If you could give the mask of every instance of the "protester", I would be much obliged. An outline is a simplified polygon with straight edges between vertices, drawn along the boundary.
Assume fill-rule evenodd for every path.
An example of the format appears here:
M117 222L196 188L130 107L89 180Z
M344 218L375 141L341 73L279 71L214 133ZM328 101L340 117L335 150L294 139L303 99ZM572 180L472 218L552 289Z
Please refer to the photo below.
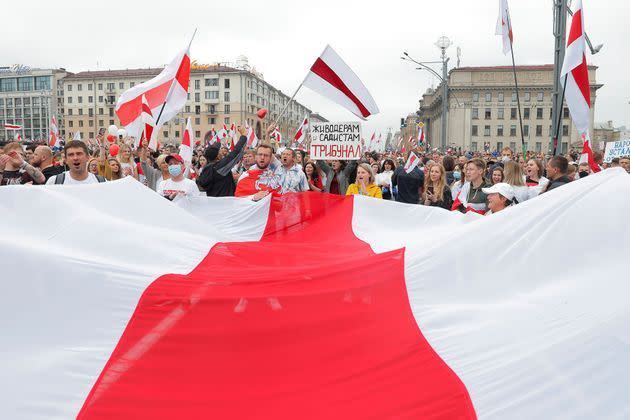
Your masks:
M579 164L578 169L578 178L581 179L586 177L591 173L591 169L589 163L587 162L583 162Z
M39 169L28 163L25 159L25 153L20 143L16 142L12 142L5 145L2 154L0 154L0 186L11 185L42 184L46 182L45 176Z
M370 165L366 163L360 163L357 168L356 181L355 183L350 184L345 195L362 195L382 199L382 193L380 188L375 183L375 178Z
M446 184L450 186L451 185L455 182L455 177L454 179L453 173L455 166L455 161L453 157L448 155L444 156L442 160L442 164L446 172Z
M31 164L42 172L45 177L46 181L51 177L58 174L64 172L64 168L61 166L57 166L53 165L53 154L52 150L47 146L41 145L36 147L33 153Z
M497 213L512 205L512 201L514 197L513 187L506 183L499 183L487 188L483 188L483 193L487 195L488 203L488 211L486 215Z
M620 166L624 169L630 174L630 156L627 156L620 158Z
M30 144L24 148L24 160L30 164L36 167L38 167L33 164L33 158L34 152L37 146L38 145L32 144Z
M338 160L330 160L330 166L326 160L320 160L318 165L326 175L326 181L325 192L340 195L345 195L354 171L356 174L357 161L351 161L348 163Z
M99 162L97 158L90 158L87 165L88 172L95 175L99 175Z
M381 171L375 175L376 184L381 188L383 199L390 200L393 198L393 194L392 189L393 189L391 180L396 166L393 160L388 158L383 161L383 165Z
M501 151L501 162L505 164L507 162L513 159L513 152L511 148L509 147L504 147Z
M562 186L572 181L567 175L569 166L567 159L563 156L553 156L547 163L546 171L548 177L550 181L547 187L544 191L547 192Z
M308 191L310 188L305 174L301 166L295 163L296 155L296 151L287 147L281 154L281 164L276 171L276 175L280 176L280 180L282 187L282 193Z
M257 147L254 167L243 173L239 178L234 195L238 197L249 197L254 201L258 201L270 194L280 195L282 187L280 177L275 173L276 167L272 166L273 154L273 147L268 144L262 144Z
M142 171L146 178L147 186L156 192L159 183L171 178L166 161L167 154L162 154L157 157L156 162L157 168L153 167L150 160L148 147L146 145L142 145L138 150L139 159Z
M504 182L511 186L513 190L513 200L517 203L521 203L538 194L533 192L533 188L530 197L530 189L525 182L525 177L520 166L517 162L511 160L505 163L504 174Z
M131 176L138 180L138 175L137 166L135 162L132 157L132 154L130 146L126 144L120 144L118 155L116 159L118 163L120 168L119 173L119 177Z
M452 206L453 200L451 195L451 191L446 181L446 172L444 167L440 164L435 164L431 166L425 186L425 190L423 197L424 205L444 208L445 209L450 210Z
M547 183L548 181L543 175L543 165L541 161L537 159L529 159L526 165L526 184L529 186L534 186L538 185L544 179Z
M491 176L491 184L495 184L500 183L504 181L504 169L499 166L497 166L492 169Z
M123 171L121 163L115 157L111 157L107 159L107 164L109 165L111 173L110 177L107 179L111 181L122 179L125 175L124 176Z
M234 147L234 151L223 153L222 148L218 143L206 148L204 155L208 163L202 170L197 180L198 187L205 191L207 196L217 197L232 196L236 189L235 181L231 171L236 166L243 155L243 150L247 142L247 129L243 126L239 126L237 130L240 136L238 141Z
M184 173L185 169L185 164L183 158L178 154L171 154L166 157L165 161L168 167L170 178L162 181L158 184L156 192L160 195L170 200L173 200L177 197L192 197L201 195L201 193L195 182L185 177Z
M407 173L403 165L399 165L395 170L392 176L392 186L398 191L395 197L395 201L412 204L419 204L420 200L420 191L424 185L424 173L422 169L416 166L413 170Z
M452 210L458 210L465 213L471 211L484 215L487 210L486 195L482 189L490 187L483 177L485 170L485 162L479 158L472 158L466 166L466 182L462 187L458 195L453 204Z
M243 155L241 160L232 170L235 181L237 181L240 175L250 169L255 163L255 152L252 148L244 151Z
M324 188L319 169L314 161L308 161L304 166L304 172L306 176L309 187L310 190L316 192L322 192Z
M51 177L47 180L46 185L54 185L52 184L63 185L93 184L107 181L103 176L87 172L87 163L89 159L89 152L87 146L83 141L77 140L72 140L67 142L64 148L64 158L69 170Z

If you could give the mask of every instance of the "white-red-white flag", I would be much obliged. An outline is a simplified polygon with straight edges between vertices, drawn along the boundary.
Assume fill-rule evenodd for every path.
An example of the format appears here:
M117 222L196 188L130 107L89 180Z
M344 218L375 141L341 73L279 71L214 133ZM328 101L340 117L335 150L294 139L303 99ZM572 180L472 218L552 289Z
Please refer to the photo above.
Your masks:
M372 135L370 138L366 148L366 151L372 151L375 144L376 139L376 135L374 131Z
M507 0L499 0L499 4L500 8L497 22L496 27L495 35L498 35L502 37L503 49L503 53L507 54L511 51L512 47L513 39L513 34L511 20Z
M60 141L58 137L58 125L55 116L51 116L50 131L50 135L48 144L51 149L57 148L61 147Z
M419 126L418 136L417 140L417 144L423 144L425 139L424 131L423 126Z
M15 124L4 123L4 129L7 130L22 130L23 126Z
M246 146L249 148L253 148L257 146L259 140L258 139L256 135L255 130L251 127L247 126L248 130L247 135L247 141Z
M141 118L143 126L141 135L136 143L136 147L139 147L142 143L142 139L149 139L148 147L153 150L157 150L157 135L153 137L154 126L155 122L153 118L152 111L149 106L145 94L142 97L142 103Z
M302 123L298 129L294 137L295 144L296 142L298 146L299 146L303 144L303 143L306 138L306 132L308 128L309 123L308 118L308 116L305 116Z
M20 133L18 133L20 132L16 133L14 137L15 141L20 142L22 142L22 138Z
M116 113L127 132L127 135L138 138L144 127L144 123L142 119L142 105L144 96L155 119L153 134L157 137L160 126L175 116L183 107L187 99L190 71L190 58L189 49L187 48L178 54L164 69L159 75L148 81L135 86L123 93L119 98L116 105Z
M590 125L590 87L586 57L586 48L584 18L582 0L577 0L567 40L567 45L561 74L562 80L565 85L565 97L573 121L579 134L583 140L583 150L580 162L588 162L593 172L598 172L602 169L594 162L592 146L589 133Z
M190 167L192 163L192 159L193 153L192 145L194 144L194 136L190 117L188 117L185 132L184 130L183 138L179 150L179 154L184 161L186 167Z
M282 135L277 126L272 132L270 136L271 139L273 139L281 145L282 143Z
M404 169L406 173L410 173L412 172L414 168L418 166L421 160L420 159L415 153L411 152L405 164Z
M308 74L303 83L303 85L326 97L342 106L360 118L365 119L371 115L377 114L379 110L373 98L365 86L352 70L334 50L328 45L320 56L312 66Z

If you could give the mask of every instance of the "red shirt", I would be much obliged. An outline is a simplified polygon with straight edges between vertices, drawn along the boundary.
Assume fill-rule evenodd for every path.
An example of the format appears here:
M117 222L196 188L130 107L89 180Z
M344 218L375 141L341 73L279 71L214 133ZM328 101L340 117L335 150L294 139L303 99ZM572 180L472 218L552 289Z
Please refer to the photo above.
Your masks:
M279 177L273 173L271 169L262 170L260 169L251 169L242 175L242 177L238 182L235 193L236 197L250 196L255 194L260 191L270 191L275 196L280 195L281 187Z

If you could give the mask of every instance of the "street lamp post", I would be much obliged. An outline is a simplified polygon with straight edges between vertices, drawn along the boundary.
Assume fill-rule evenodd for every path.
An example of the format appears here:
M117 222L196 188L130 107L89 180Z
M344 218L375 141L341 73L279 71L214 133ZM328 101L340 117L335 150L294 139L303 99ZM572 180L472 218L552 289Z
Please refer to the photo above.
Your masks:
M401 57L402 60L410 61L422 67L418 69L424 69L430 72L440 80L442 84L442 113L441 136L440 146L443 151L445 151L447 147L447 130L448 108L448 63L449 59L446 55L446 49L453 44L447 36L441 36L435 44L441 51L441 61L423 62L419 62L410 57L407 52L403 52L404 56ZM442 63L442 76L426 64L438 64Z

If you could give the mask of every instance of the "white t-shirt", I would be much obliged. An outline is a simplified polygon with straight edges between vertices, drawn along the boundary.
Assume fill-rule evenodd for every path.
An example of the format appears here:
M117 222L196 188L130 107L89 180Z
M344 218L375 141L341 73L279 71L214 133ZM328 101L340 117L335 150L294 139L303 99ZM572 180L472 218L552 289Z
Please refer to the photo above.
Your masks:
M201 193L197 186L195 182L184 177L181 181L174 181L171 179L160 181L155 191L162 196L167 197L176 192L177 192L182 196L197 196L201 195Z
M76 180L71 176L69 171L64 172L65 176L63 184L64 185L90 184L94 184L99 182L95 175L91 173L88 173L88 177L84 180ZM54 185L56 180L56 176L61 176L61 174L49 178L45 185Z

